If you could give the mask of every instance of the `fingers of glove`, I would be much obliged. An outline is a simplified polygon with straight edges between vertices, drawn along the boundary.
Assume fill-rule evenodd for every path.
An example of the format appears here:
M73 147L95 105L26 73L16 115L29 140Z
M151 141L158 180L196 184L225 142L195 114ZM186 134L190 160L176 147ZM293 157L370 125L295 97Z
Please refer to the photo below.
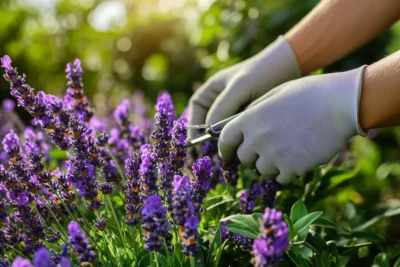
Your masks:
M246 110L262 102L267 99L272 97L273 96L281 92L287 87L288 83L286 83L281 85L277 87L276 87L270 91L260 97L254 101L249 105L246 108Z
M189 105L188 121L188 125L196 125L203 124L208 110L201 106L195 103ZM199 131L193 128L188 128L188 135L189 139L194 139Z
M297 176L293 173L285 171L281 171L276 178L276 181L281 184L284 185L294 182L296 180Z
M205 84L198 89L192 97L189 102L188 121L188 125L197 125L205 123L206 116L208 111L215 99L218 95L222 87L216 82L212 80L208 80ZM192 128L189 128L188 133L190 139L195 138L198 131Z
M218 148L221 159L228 162L233 161L236 157L236 153L239 146L243 140L243 133L238 119L242 116L239 117L227 124L223 129L218 140Z
M255 166L259 173L264 177L275 177L279 172L279 171L275 165L271 160L268 160L263 157L260 156L256 162Z
M248 167L253 168L255 165L255 163L259 157L258 153L256 153L254 148L252 148L250 143L244 139L244 141L239 147L237 151L237 155L240 162Z
M229 84L228 85L215 100L211 107L208 113L206 118L206 122L212 124L220 121L231 116L236 114L242 105L249 101L251 94L246 88L247 82L242 78L236 79Z

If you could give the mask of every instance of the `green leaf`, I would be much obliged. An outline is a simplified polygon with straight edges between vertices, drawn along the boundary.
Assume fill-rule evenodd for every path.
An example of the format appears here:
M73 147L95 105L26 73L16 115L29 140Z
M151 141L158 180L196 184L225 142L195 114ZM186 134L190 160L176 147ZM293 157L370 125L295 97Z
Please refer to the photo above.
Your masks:
M223 251L228 240L224 240L226 241L217 249L214 257L214 261L213 262L215 267L218 267L219 266L219 262Z
M374 261L374 265L376 265L380 267L390 267L389 256L388 258L387 254L382 252L375 256Z
M312 233L307 236L306 242L309 244L319 252L321 253L322 251L327 250L329 249L327 244L325 240L318 234L316 233Z
M310 225L318 218L324 213L322 211L318 211L309 214L301 218L293 224L294 231L296 234L307 228Z
M301 267L309 267L310 265L307 260L306 260L299 254L294 251L290 250L287 250L286 253L291 260L296 266Z
M142 257L139 262L138 267L144 267L155 266L155 265L154 261L152 264L150 261L150 253L148 253L148 254ZM158 258L157 259L160 267L161 266L166 267L170 266L168 259L162 254L156 252L154 256Z
M338 252L343 256L349 256L353 253L363 247L366 247L372 244L371 242L362 242L364 243L359 243L350 245L342 246L338 246Z
M343 230L346 231L346 230L342 228L335 223L327 219L323 218L318 218L313 222L313 226L314 225L326 228L334 229L339 231Z
M366 229L374 224L380 220L380 219L385 218L391 217L393 216L400 215L400 206L398 206L389 209L382 214L374 217L368 221L361 225L355 228L354 227L354 231L361 231Z
M221 226L218 226L217 231L216 229L216 234L214 238L209 247L207 255L207 259L206 260L207 264L209 264L211 260L211 256L221 245Z
M290 217L285 214L284 215L284 219L287 224L289 228L289 237L291 241L295 236L294 230L293 228L293 224L290 218Z
M236 215L233 215L225 218L220 221L230 221L229 225L223 226L224 228L233 233L239 234L252 239L256 239L259 231L259 224L255 218L251 215L247 215L240 214Z
M206 208L207 211L209 211L222 205L230 202L234 201L233 198L224 198L224 199Z
M296 223L299 219L307 215L308 213L308 211L304 203L300 200L298 200L292 207L290 215L290 220L291 218L292 223Z

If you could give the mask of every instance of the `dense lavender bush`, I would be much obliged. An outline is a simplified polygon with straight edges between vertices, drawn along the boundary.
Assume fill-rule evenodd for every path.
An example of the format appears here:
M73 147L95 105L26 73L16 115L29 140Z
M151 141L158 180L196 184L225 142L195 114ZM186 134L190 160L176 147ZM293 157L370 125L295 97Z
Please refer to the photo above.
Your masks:
M339 227L327 220L318 221L321 212L308 213L302 201L294 203L290 217L275 209L282 206L280 187L275 181L262 179L252 170L243 168L238 162L225 163L219 157L215 141L206 142L198 152L188 155L187 122L186 113L179 115L168 92L161 93L156 102L154 120L146 116L149 109L142 93L138 91L130 98L124 99L106 118L95 117L95 108L85 95L81 62L77 59L66 67L67 88L65 96L60 97L33 90L27 82L27 76L19 74L7 55L0 59L5 72L4 77L10 84L10 91L19 106L33 116L30 125L22 126L19 120L0 122L1 149L0 161L0 266L30 266L41 267L90 265L99 266L244 266L251 261L254 266L276 266L282 261L300 262L299 252L307 242L314 242L308 234L311 225L327 225L332 228ZM14 111L14 102L8 99L3 102L2 114L9 114L9 118L18 118ZM308 252L308 262L321 260L321 251ZM332 249L327 256L331 261L339 262L339 258Z

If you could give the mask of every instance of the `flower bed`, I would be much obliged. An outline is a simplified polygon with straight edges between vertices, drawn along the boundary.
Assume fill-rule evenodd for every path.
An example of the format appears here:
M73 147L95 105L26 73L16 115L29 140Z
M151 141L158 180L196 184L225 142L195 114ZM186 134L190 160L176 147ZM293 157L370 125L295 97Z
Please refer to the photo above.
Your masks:
M24 108L33 118L31 124L23 129L10 121L1 124L2 152L0 156L0 244L1 266L83 266L250 266L274 266L295 264L299 266L343 266L363 249L380 240L377 236L365 233L364 229L373 223L354 228L342 227L324 217L321 211L308 212L305 203L319 200L316 191L327 174L318 169L316 179L307 182L305 188L298 185L281 188L275 181L262 179L257 173L236 163L223 164L218 156L215 142L206 142L200 152L187 154L187 119L185 113L178 115L170 95L165 92L158 97L155 109L154 123L147 115L148 109L140 92L125 100L106 118L96 118L93 107L84 94L82 78L83 71L79 59L66 65L66 74L68 88L63 98L36 91L28 85L26 75L20 75L7 55L1 61L5 79L10 82L11 94L17 101L20 108ZM3 106L3 113L15 115L12 103L7 100ZM400 209L392 209L381 218L398 214ZM293 199L290 195L302 196L302 200ZM287 201L291 207L287 210Z

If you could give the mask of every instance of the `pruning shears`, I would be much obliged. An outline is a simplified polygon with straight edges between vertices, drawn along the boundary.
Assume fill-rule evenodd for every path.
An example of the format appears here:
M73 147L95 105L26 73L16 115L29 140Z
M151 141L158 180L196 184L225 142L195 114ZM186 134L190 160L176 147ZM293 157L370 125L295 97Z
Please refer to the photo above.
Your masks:
M193 125L189 125L188 128L195 129L204 130L205 132L203 135L196 138L192 140L189 140L189 147L197 145L213 139L218 139L221 132L225 125L243 113L241 112L239 113L234 115L214 124L207 124Z

